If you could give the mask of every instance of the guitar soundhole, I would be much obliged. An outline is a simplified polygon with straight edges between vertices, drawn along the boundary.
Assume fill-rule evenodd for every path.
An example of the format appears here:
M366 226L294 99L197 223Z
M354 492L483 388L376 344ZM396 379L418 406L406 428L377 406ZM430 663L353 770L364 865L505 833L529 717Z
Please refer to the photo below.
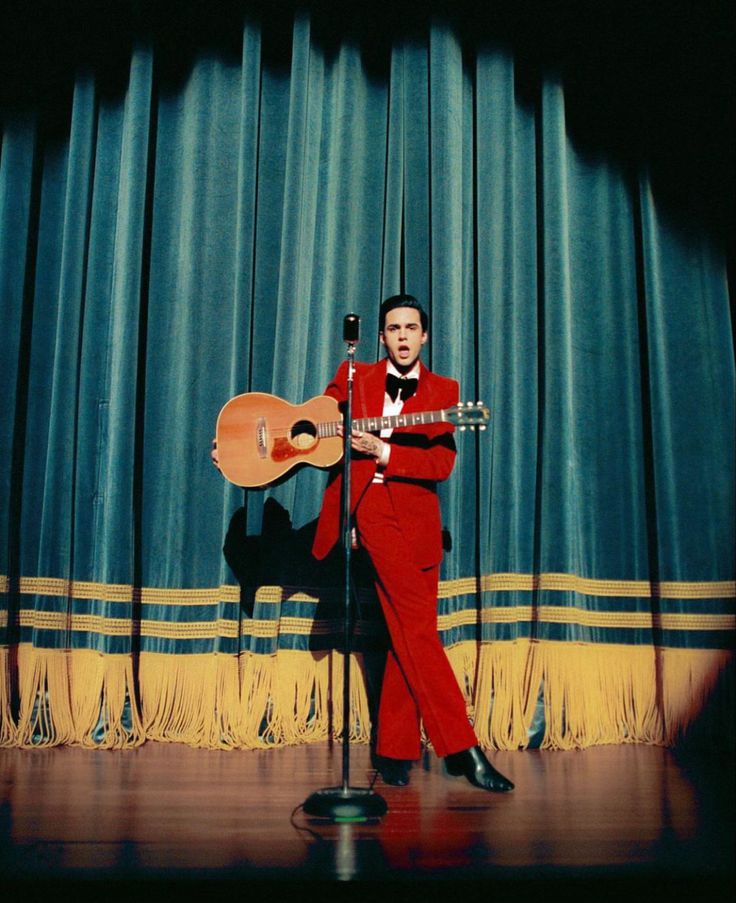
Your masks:
M294 424L290 429L288 439L284 437L275 439L271 455L272 459L277 462L285 461L295 456L308 453L317 443L317 427L310 421L302 420Z
M317 439L317 430L315 424L309 421L301 420L294 424L291 429L291 441L296 448L305 449L311 447Z

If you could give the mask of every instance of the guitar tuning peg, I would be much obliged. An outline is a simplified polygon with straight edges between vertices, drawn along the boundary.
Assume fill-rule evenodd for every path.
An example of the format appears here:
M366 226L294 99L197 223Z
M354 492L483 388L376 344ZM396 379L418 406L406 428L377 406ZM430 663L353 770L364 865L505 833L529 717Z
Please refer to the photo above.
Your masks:
M483 405L483 401L481 400L479 400L475 403L479 406L481 406Z
M479 430L481 431L485 431L487 428L487 426L483 424L479 426Z
M459 428L459 432L460 430L461 432L466 430L466 426L465 425L461 425Z

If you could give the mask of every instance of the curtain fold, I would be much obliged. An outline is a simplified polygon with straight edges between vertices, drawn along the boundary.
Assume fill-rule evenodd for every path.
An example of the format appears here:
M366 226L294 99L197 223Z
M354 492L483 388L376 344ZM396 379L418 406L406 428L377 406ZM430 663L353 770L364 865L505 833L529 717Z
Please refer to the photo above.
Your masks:
M462 401L483 400L492 412L486 433L459 432L456 472L440 489L448 541L438 602L439 628L484 745L567 748L626 741L673 743L697 721L732 663L736 577L734 569L734 352L725 249L706 225L676 213L654 183L646 161L584 140L564 74L554 66L530 68L508 44L462 33L450 20L434 19L385 35L368 48L356 32L328 42L318 16L304 6L285 23L243 17L241 35L220 48L203 44L184 62L155 34L143 32L132 42L124 78L109 82L102 64L77 66L53 113L41 104L3 111L0 156L0 323L4 351L0 382L0 744L126 746L156 738L224 748L306 742L340 732L340 561L317 565L308 552L326 475L306 467L267 489L244 491L223 481L208 461L218 410L233 395L258 390L298 404L320 393L344 356L340 324L348 311L363 318L358 358L371 362L379 351L376 315L381 298L405 290L425 301L431 317L427 363L460 381ZM368 740L384 633L365 563L358 561L359 606L351 720L353 739Z

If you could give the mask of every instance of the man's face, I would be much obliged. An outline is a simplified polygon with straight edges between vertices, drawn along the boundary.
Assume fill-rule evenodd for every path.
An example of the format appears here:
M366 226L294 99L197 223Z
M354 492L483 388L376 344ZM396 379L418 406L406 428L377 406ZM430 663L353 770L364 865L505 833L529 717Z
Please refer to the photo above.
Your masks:
M380 341L386 347L389 359L400 372L408 372L414 365L427 338L427 333L422 330L420 313L417 309L406 307L400 307L387 312L385 319L384 328L380 335Z

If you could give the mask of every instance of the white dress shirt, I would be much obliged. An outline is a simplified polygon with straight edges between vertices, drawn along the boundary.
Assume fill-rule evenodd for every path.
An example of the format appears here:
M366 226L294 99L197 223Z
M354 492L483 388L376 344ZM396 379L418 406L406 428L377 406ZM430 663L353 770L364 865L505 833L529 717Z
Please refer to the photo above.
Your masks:
M399 393L394 401L389 394L385 391L382 416L395 416L401 413L404 405L404 401ZM372 482L379 483L384 482L383 472L388 464L391 450L390 444L386 440L381 455L378 461L378 466ZM419 379L420 368L419 360L408 374L401 374L389 359L387 365L387 373L393 374L400 379ZM392 427L380 430L380 437L384 440L388 439L393 431Z

